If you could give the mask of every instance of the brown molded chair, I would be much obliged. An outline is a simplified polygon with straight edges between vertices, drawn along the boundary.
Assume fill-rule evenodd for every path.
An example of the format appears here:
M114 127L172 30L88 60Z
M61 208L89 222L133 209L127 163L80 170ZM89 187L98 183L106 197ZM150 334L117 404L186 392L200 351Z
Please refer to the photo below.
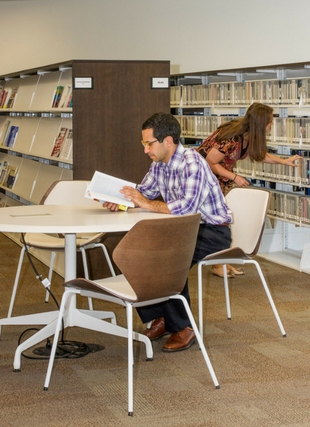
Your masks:
M126 307L127 317L128 351L128 415L133 415L133 335L133 307L138 307L150 305L171 299L178 299L182 301L189 317L201 350L215 386L219 389L219 385L201 337L186 299L180 295L185 283L190 267L196 242L200 219L200 214L186 216L141 220L130 230L118 244L113 253L113 259L123 274L114 277L93 281L82 279L76 279L63 284L66 288L62 300L46 377L44 386L44 390L48 390L60 330L62 326L62 321L69 298L76 294L109 301Z

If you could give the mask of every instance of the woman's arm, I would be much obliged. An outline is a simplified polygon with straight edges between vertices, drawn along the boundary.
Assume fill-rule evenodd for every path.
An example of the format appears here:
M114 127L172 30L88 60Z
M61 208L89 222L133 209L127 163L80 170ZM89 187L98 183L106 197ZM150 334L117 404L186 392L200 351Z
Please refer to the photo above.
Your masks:
M223 159L226 156L213 147L209 152L206 158L207 161L212 171L215 175L223 177L235 182L236 185L240 187L245 187L249 185L249 182L244 178L238 175L233 172L226 169L222 166L219 164Z
M277 156L269 153L267 153L265 158L263 161L264 163L275 164L283 164L293 166L295 167L299 165L295 163L294 162L300 158L302 157L298 155L290 156L292 157L282 158Z

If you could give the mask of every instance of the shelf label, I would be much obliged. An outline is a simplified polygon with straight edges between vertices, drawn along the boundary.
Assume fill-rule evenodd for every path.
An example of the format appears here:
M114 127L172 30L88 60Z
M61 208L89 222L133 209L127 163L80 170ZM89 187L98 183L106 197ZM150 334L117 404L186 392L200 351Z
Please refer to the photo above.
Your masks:
M93 89L93 77L74 77L74 89Z
M167 77L151 77L151 88L154 89L163 89L161 88L169 89L169 78Z

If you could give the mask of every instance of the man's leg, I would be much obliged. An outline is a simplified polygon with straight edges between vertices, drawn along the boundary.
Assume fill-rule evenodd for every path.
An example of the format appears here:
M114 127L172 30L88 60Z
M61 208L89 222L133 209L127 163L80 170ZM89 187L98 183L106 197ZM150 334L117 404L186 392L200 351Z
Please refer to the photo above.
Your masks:
M142 321L146 323L154 319L158 321L153 322L154 330L149 332L152 339L158 338L168 332L173 334L164 346L163 351L178 351L189 347L193 341L193 337L189 330L191 326L187 315L183 305L179 300L171 300L167 302L137 309ZM196 246L191 267L199 261L205 256L210 254L230 247L231 241L230 229L226 226L210 225L206 225L202 224L199 229ZM181 294L190 302L190 299L188 287L187 280ZM184 336L185 347L182 345L183 336ZM182 336L173 336L180 332Z

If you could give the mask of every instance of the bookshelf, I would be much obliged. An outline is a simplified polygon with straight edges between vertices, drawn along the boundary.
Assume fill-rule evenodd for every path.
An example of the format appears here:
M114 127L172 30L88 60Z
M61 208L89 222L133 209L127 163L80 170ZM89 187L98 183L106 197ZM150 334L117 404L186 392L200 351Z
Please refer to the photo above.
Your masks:
M141 124L156 111L170 111L170 89L151 89L151 79L155 77L170 77L170 61L120 61L98 60L69 60L64 62L11 73L0 77L0 160L1 164L0 179L1 205L38 204L51 183L56 180L75 179L90 180L96 170L133 182L140 182L149 167L150 161L141 148ZM1 172L5 163L16 172L11 189L1 182ZM66 133L60 154L53 152L56 142L64 133L65 128ZM95 253L90 261L93 272L100 272ZM18 131L8 147L8 134L14 126ZM118 236L107 237L113 247Z
M197 146L221 124L244 115L251 102L260 102L271 106L274 110L274 123L267 139L269 151L283 157L298 154L302 156L297 167L256 163L246 159L237 162L235 170L238 174L248 178L252 185L267 188L272 193L268 217L259 253L262 257L278 263L310 274L310 99L310 63L295 63L251 68L215 70L184 74L171 75L171 97L170 104L172 113L178 118L182 127L182 142L188 146Z

